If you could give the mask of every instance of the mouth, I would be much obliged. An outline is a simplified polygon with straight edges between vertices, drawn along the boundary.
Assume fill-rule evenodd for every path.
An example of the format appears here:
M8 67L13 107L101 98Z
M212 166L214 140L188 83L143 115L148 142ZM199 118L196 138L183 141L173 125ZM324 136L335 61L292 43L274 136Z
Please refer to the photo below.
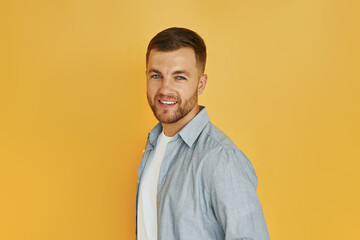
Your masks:
M165 108L163 109L168 109L174 107L177 103L176 101L162 100L158 100L160 107Z
M178 102L172 101L165 101L159 100L159 102L165 105L173 105L177 103Z

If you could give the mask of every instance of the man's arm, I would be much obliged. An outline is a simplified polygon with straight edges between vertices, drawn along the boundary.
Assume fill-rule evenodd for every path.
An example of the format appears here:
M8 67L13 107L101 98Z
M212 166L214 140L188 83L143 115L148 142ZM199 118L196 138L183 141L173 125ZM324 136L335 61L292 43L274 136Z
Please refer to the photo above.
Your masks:
M248 240L252 239L257 240L268 240L269 236L261 205L256 192L257 182L257 177L254 169L247 157L239 149L230 149L223 152L221 159L219 159L213 175L210 191L212 204L217 220L224 230L225 236L225 240Z

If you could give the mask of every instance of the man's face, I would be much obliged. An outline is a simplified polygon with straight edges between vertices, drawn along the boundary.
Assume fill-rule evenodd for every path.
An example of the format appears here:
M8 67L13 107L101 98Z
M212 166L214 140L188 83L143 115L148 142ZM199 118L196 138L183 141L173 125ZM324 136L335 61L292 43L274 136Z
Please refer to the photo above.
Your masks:
M184 47L177 50L167 52L154 50L150 51L146 73L147 77L147 98L150 106L156 118L162 123L174 123L186 117L192 118L197 114L198 108L198 94L201 94L206 84L206 75L201 75L197 66L194 50L191 48Z

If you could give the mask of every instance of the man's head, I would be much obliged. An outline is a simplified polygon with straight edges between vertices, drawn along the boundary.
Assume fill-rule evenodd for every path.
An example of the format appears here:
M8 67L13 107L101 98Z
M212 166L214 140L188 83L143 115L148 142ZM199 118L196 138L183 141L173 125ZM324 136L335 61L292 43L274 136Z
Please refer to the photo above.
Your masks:
M197 34L190 30L182 28L169 28L159 33L150 41L146 55L147 95L149 104L158 120L164 124L170 124L177 123L181 125L185 124L193 118L199 111L198 102L198 95L202 93L206 85L207 77L204 73L206 58L206 48L203 39Z
M197 64L199 68L201 74L203 74L205 69L206 59L207 56L206 51L206 46L204 40L195 32L191 30L184 28L180 28L172 27L174 28L169 28L162 31L155 36L150 42L147 49L146 58L146 64L148 64L150 52L154 49L154 50L161 51L165 52L172 51L179 49L179 48L188 47L193 49L195 54Z

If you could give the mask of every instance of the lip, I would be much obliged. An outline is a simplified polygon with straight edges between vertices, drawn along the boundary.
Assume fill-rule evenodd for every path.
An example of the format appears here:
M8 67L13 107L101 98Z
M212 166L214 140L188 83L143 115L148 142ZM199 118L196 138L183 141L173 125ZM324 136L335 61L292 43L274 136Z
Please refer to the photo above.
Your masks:
M157 102L161 108L165 109L169 109L175 107L177 104L177 102L173 100L161 99L162 100L157 100ZM171 105L164 104L160 101L167 102L175 102L175 104L169 104Z

